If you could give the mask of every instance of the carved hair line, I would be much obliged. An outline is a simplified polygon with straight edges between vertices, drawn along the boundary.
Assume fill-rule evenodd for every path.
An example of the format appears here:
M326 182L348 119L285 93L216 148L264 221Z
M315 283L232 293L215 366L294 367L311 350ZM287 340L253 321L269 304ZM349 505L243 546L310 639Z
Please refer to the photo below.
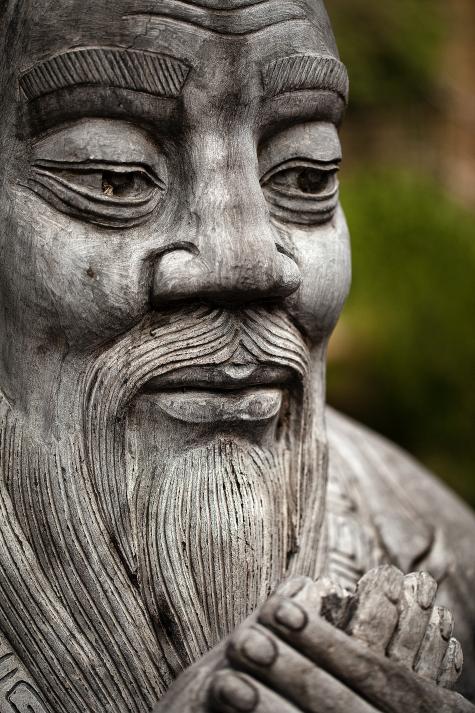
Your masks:
M80 713L104 710L109 701L114 701L114 711L128 713L149 710L169 683L168 670L139 596L128 580L100 521L84 468L85 458L72 442L70 455L64 459L59 452L50 454L26 445L20 432L15 434L17 420L5 404L0 405L0 628L34 679L51 708L59 713Z
M334 57L323 55L294 55L273 61L263 69L263 83L267 96L275 96L290 91L313 89L333 91L342 97L347 103L349 92L349 79L345 65Z
M114 48L84 48L66 52L40 63L23 74L20 80L20 85L27 99L31 100L57 90L76 85L100 85L128 89L171 98L176 97L181 93L189 73L190 68L180 60L163 54Z

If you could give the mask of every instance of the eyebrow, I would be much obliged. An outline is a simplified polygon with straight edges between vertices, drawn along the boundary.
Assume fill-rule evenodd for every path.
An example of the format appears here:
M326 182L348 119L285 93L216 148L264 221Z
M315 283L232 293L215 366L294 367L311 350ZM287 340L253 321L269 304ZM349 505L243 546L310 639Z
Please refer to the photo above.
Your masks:
M311 54L294 55L278 59L266 65L262 71L262 76L265 94L270 97L293 91L316 89L331 91L341 96L346 103L348 102L349 88L349 80L347 71L344 64L332 56Z
M83 48L65 52L40 63L23 73L20 78L20 86L27 100L32 100L60 89L79 85L106 86L127 89L170 98L178 97L183 89L191 68L182 61L168 55L142 51L116 48Z

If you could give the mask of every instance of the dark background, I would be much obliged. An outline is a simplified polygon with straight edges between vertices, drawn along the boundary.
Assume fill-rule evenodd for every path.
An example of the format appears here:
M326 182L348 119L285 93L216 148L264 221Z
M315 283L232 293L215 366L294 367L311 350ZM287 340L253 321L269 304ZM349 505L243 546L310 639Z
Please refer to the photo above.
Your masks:
M345 162L341 177L343 202L352 235L354 275L352 293L330 347L329 403L401 444L448 483L475 508L475 1L467 0L328 0L327 6L333 22L343 61L348 65L351 81L351 103L342 134Z

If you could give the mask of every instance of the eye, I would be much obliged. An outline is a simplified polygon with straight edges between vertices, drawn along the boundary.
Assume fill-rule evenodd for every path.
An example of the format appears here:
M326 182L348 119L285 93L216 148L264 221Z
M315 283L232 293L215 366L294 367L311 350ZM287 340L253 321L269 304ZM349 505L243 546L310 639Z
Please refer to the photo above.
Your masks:
M139 198L155 188L164 188L164 183L157 178L151 171L143 167L132 167L124 166L104 167L93 164L64 164L49 162L35 162L34 167L35 173L40 175L60 178L72 188L76 188L80 191L88 190L98 195L113 199L132 199Z
M79 163L48 161L36 161L32 168L29 183L32 188L56 207L77 217L101 225L115 227L128 227L142 222L153 210L166 189L165 179L158 176L149 167L142 165L118 164L103 164L89 162Z
M136 171L121 173L117 173L110 171L102 171L101 182L102 192L109 197L131 197L136 196L150 188L151 184L147 176Z
M294 190L309 195L318 195L334 187L336 176L336 170L324 170L307 166L302 167L286 169L279 171L272 176L270 180L273 185Z
M336 209L338 202L338 184L337 175L338 163L319 164L303 159L299 161L290 161L273 168L262 180L263 191L270 205L271 213L280 220L301 224L311 225L324 223L331 219Z
M311 168L304 168L299 174L297 179L299 188L306 194L316 194L321 192L327 188L330 181L334 174Z

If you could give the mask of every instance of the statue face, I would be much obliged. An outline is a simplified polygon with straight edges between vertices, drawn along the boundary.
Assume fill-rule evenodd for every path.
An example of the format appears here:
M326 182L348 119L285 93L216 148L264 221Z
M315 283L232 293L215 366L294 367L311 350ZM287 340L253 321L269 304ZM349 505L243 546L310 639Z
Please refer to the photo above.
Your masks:
M147 706L164 690L171 676L217 643L264 600L273 586L291 572L316 576L325 491L324 373L326 345L346 297L350 279L349 239L339 204L337 172L342 157L337 131L348 86L321 3L298 0L230 3L118 0L112 3L61 1L17 5L11 13L22 33L15 35L13 20L5 36L13 61L3 78L9 103L1 115L0 303L3 476L16 518L37 560L29 569L40 577L56 609L44 613L44 626L57 622L50 650L61 660L60 642L73 646L60 607L77 612L81 627L97 645L88 655L112 672L125 666ZM43 676L29 642L15 639L30 668ZM88 684L94 670L88 658L78 674ZM95 710L96 683L90 681L88 709ZM0 597L0 629L17 638L3 617ZM26 618L37 604L17 605ZM0 556L0 576L10 576ZM64 574L77 572L81 586Z
M335 124L341 117L345 79L342 66L333 58L332 36L324 37L323 18L304 11L300 2L274 3L263 11L249 3L240 3L227 15L209 7L184 10L170 1L157 16L155 3L123 4L113 16L86 23L84 17L99 11L70 2L67 13L51 8L33 17L20 67L22 71L20 98L23 136L13 153L2 197L2 304L9 307L2 311L2 389L27 417L49 425L51 405L60 379L75 382L82 358L127 331L153 310L161 311L175 305L218 304L234 310L252 304L275 304L285 309L314 346L327 339L339 315L350 281L347 231L338 202L336 171L342 158ZM240 374L208 376L218 387L234 385ZM33 362L43 373L40 381L30 367ZM69 363L77 356L69 374L65 374L65 359Z

